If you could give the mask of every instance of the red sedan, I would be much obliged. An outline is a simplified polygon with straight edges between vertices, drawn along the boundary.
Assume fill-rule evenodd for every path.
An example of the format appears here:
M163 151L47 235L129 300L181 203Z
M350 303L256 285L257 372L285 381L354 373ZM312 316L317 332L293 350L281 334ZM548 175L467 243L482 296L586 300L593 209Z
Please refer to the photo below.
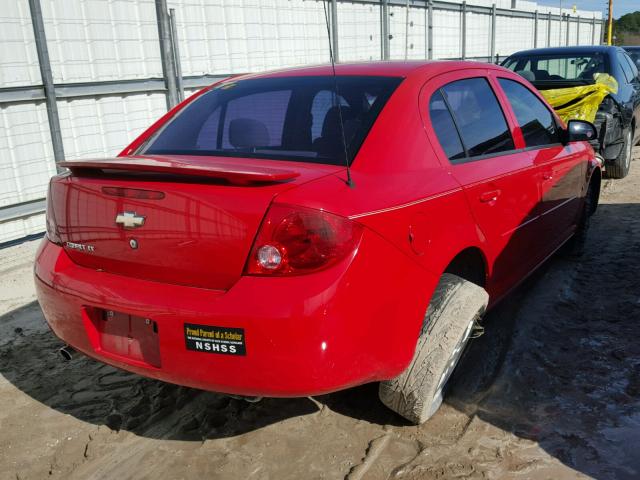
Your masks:
M483 314L566 242L578 252L598 200L602 169L587 141L596 133L590 123L575 121L566 126L524 78L500 67L468 62L384 62L337 65L335 78L330 66L303 68L227 79L197 93L164 116L115 158L65 162L69 172L52 177L48 199L47 232L37 255L35 275L39 300L50 327L67 345L101 362L168 382L237 395L285 397L321 394L379 380L382 402L411 421L423 422L439 408L449 378L474 327Z

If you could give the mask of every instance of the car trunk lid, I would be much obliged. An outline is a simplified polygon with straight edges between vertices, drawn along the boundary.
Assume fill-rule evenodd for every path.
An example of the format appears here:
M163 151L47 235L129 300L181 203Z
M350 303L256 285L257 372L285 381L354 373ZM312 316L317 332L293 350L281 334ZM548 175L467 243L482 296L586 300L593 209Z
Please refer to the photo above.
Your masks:
M150 157L145 156L63 162L71 173L53 178L50 194L51 209L64 248L74 262L88 268L155 281L224 290L230 288L241 275L258 228L274 196L283 191L310 180L339 171L340 167L328 165L232 158L180 156Z

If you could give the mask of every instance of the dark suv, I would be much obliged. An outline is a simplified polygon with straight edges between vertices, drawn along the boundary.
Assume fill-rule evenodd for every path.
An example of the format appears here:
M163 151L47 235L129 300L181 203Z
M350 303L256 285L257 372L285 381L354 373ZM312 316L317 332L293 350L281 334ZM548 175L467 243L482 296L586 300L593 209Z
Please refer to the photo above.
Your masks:
M607 175L611 178L622 178L626 176L630 166L632 146L640 140L640 128L636 128L640 123L640 81L638 69L635 63L623 48L610 46L578 46L574 47L543 48L518 52L508 57L501 65L520 74L540 90L582 86L595 83L594 73L606 73L612 75L618 82L618 93L609 95L602 101L594 121L599 134L598 141L594 143L594 148L604 158Z

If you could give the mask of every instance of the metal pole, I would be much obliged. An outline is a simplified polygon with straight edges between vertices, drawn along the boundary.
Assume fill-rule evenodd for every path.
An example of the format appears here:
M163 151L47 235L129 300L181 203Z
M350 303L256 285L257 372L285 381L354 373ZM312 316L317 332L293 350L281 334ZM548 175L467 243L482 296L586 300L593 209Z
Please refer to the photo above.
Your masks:
M547 34L547 47L551 47L551 40L552 20L552 14L549 10L548 15Z
M160 46L161 60L164 80L167 89L166 96L167 109L170 109L178 103L178 95L176 81L176 73L175 64L173 60L173 50L171 45L170 30L170 23L166 0L155 0L156 13Z
M559 14L560 18L559 33L559 39L558 46L561 46L562 44L562 27L563 19L562 4L562 0L559 0Z
M56 170L59 173L64 170L57 164L64 160L64 149L58 113L56 95L48 51L40 0L29 0L29 5L36 46L39 65L45 96L46 107Z
M433 4L432 0L429 0L428 3L427 14L428 18L427 22L428 28L427 26L428 32L428 59L433 59Z
M388 0L382 0L381 7L381 32L382 40L382 60L389 60L390 54L390 47L389 43L390 39L389 28L389 13Z
M339 62L339 52L338 29L338 21L337 4L337 0L331 0L331 7L330 11L331 15L331 33L332 47L334 60L336 63Z
M462 32L461 43L461 56L462 60L466 60L466 18L467 6L466 1L463 0L461 7L461 28Z
M567 14L566 17L566 24L567 22L566 31L566 46L569 46L570 44L570 14Z
M592 27L591 31L592 35L591 42L592 45L595 45L595 34L596 24L596 20L595 15L592 20Z
M576 23L576 45L580 45L580 27L581 19L580 15L578 15Z
M405 0L405 41L404 56L405 60L408 58L409 34L408 30L409 26L409 0Z
M534 16L534 43L533 47L537 49L538 37L538 30L539 18L539 14L538 10L536 10Z
M424 36L424 44L425 58L427 58L428 54L429 43L428 40L428 2L429 4L428 0L425 5L427 8L424 9L424 23L425 27Z
M184 88L182 76L180 57L179 48L179 44L177 34L176 24L175 9L169 9L171 32L171 41L173 48L173 54L176 73L176 79L178 95L179 100L181 103L184 99Z
M490 49L490 53L491 61L493 61L496 53L495 49L496 41L496 26L497 20L496 3L492 4L491 23L491 28Z
M612 19L613 11L613 0L609 0L608 13L608 39L607 43L610 47L612 44L612 25L613 17Z

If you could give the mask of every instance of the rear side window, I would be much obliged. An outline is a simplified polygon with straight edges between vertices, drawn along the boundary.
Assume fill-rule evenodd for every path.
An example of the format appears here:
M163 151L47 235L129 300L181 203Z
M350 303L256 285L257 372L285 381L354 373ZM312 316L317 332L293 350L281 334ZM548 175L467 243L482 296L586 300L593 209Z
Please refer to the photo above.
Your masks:
M468 157L476 157L514 150L515 146L502 110L494 93L486 79L482 78L470 78L450 83L441 88L439 92L450 111L460 136L461 143ZM432 122L441 145L450 142L442 135L445 128L441 125L435 126L436 118L432 117Z
M625 55L626 60L630 63L630 67L631 67L634 78L637 78L640 73L635 62L636 62L638 57L636 57L636 60L632 59L630 55Z
M634 62L631 58L627 53L622 53L618 55L620 55L623 57L630 70L630 79L631 77L630 84L633 79L634 79L638 77L638 70Z
M448 158L453 161L465 158L465 152L452 117L448 108L440 91L436 91L431 97L429 107L431 123L441 145Z
M551 113L539 98L535 95L527 88L518 82L500 77L499 82L512 107L522 131L526 146L531 147L553 144L559 142L555 121Z
M335 79L331 76L285 77L259 78L225 82L205 93L184 108L140 150L146 154L172 154L276 159L344 165L345 157L340 118L343 125L349 163L353 159L383 107L402 80L398 77L356 76L339 76ZM336 81L339 95L334 94Z
M626 79L627 83L631 83L634 77L631 67L628 62L624 53L618 52L617 57L618 61Z

